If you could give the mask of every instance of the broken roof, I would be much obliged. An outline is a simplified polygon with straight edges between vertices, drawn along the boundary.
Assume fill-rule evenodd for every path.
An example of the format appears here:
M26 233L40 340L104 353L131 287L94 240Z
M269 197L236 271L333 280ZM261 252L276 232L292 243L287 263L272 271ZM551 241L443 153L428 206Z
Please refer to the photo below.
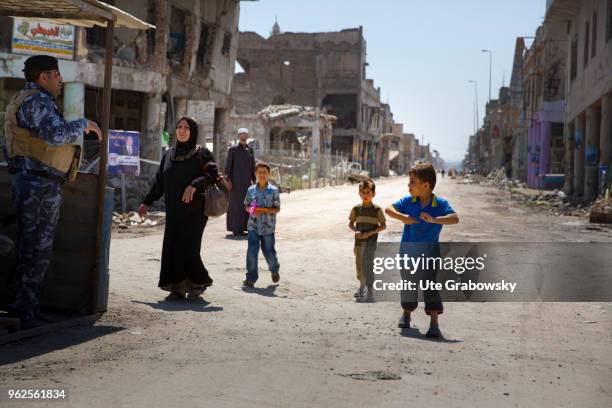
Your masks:
M0 15L35 18L36 20L53 22L59 24L68 24L77 26L92 27L96 25L105 27L109 20L115 22L115 27L138 29L143 30L154 29L154 26L141 20L118 8L97 0L30 0L26 1L20 0L3 0L0 4Z
M315 108L307 106L291 105L270 105L258 113L258 115L263 121L268 122L294 117L299 117L305 119L315 120L316 116L316 112ZM333 122L337 120L335 116L320 112L320 119L327 121Z

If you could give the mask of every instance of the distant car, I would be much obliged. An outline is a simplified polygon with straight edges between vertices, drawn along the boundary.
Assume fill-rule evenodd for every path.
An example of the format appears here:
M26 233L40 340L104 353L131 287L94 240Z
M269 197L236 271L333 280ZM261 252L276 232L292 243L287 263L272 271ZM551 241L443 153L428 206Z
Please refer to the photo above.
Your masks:
M369 172L362 169L361 164L356 162L341 162L332 168L332 173L338 177L346 177L349 181L354 182L358 182L364 179L369 178Z

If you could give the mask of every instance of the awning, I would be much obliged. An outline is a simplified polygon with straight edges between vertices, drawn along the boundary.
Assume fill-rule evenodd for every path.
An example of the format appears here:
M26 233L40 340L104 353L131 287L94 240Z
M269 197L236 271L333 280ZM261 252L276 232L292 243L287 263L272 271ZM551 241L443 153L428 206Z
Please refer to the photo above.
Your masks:
M95 25L106 27L107 21L111 20L115 22L115 28L129 28L143 30L154 29L155 26L145 22L120 9L97 0L1 0L0 5L0 15L31 18L42 21L47 21L59 24L68 24L77 26L90 27Z
M399 151L397 150L390 150L389 153L389 161L393 161L395 159L399 156Z

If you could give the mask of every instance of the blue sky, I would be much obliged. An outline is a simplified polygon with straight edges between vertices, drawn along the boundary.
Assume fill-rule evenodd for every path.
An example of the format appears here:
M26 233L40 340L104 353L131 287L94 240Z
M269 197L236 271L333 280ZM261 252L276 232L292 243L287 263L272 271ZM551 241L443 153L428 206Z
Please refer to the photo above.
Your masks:
M468 138L473 132L473 85L466 82L471 79L478 81L480 121L488 97L489 71L489 56L481 52L483 48L493 50L492 98L496 98L504 73L506 86L510 79L516 36L533 36L545 13L545 0L425 0L380 0L376 1L356 0L262 0L255 2L241 2L240 30L254 31L268 37L276 15L282 31L303 32L334 31L363 25L368 49L368 77L375 80L375 85L381 87L381 95L384 102L390 101L396 122L402 122L406 133L414 133L438 150L446 160L461 160L465 152Z

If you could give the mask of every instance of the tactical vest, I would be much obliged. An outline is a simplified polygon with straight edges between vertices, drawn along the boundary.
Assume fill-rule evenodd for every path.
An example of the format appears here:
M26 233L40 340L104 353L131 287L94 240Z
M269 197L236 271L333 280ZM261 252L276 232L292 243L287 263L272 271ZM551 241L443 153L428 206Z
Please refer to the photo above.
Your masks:
M52 146L46 143L42 138L33 136L29 130L18 126L17 117L17 113L26 98L41 91L38 90L23 90L14 97L6 108L5 127L6 145L9 159L19 155L36 159L45 165L66 174L67 179L70 181L75 180L82 156L82 150L79 145L70 145Z

